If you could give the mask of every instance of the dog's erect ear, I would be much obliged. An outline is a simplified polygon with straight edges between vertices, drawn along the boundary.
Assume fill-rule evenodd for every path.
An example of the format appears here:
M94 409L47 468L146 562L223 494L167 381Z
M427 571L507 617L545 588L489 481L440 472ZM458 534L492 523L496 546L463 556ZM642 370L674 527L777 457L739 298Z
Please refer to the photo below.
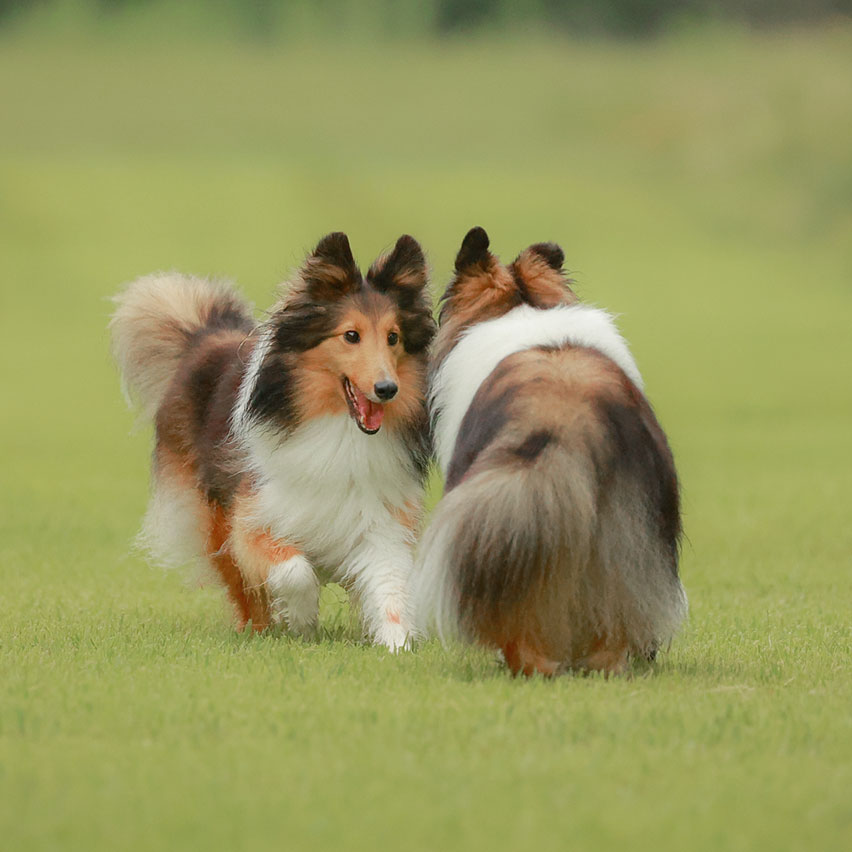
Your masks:
M461 272L471 266L477 264L485 267L491 258L489 250L490 241L485 229L477 226L468 231L463 241L455 262L455 268L457 272Z
M565 257L564 253L560 246L552 242L542 242L530 246L526 251L537 255L544 259L550 267L557 271L561 270L564 263Z
M373 264L366 276L378 291L385 291L393 287L411 291L420 291L426 286L427 280L425 256L419 243L409 235L403 235L397 241L392 251L387 255L380 258Z
M319 299L329 299L356 290L361 284L361 274L355 262L347 235L341 232L333 232L322 238L304 264L302 276L309 290Z
M328 263L334 264L343 268L354 267L355 263L347 235L342 232L332 232L322 238L318 243L312 254L313 257L319 258Z
M435 325L432 315L431 298L426 288L427 282L426 260L421 245L410 235L403 235L397 241L390 253L379 258L371 267L367 274L367 279L378 291L390 295L397 303L397 316L400 323L404 348L407 353L418 354L424 351L431 341L435 331Z

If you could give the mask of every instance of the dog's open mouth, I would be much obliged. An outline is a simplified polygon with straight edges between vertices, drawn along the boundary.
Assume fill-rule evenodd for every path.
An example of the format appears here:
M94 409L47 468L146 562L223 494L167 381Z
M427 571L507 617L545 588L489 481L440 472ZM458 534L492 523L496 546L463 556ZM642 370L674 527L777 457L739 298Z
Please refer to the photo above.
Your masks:
M348 378L344 377L343 384L346 398L351 416L361 430L367 434L374 434L380 430L384 414L384 409L383 405L372 401L365 396Z

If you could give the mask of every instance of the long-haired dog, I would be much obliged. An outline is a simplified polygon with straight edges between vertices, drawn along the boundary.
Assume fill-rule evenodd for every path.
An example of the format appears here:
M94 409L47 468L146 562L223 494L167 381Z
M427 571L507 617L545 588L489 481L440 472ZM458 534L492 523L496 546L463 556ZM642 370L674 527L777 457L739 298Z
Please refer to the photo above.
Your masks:
M490 251L486 231L476 227L466 235L456 260L456 274L444 296L431 367L429 399L438 461L446 477L445 493L424 536L418 561L416 602L422 627L500 649L513 672L554 674L567 668L621 673L630 654L651 659L670 638L685 614L686 598L678 576L680 521L678 481L669 445L642 390L640 372L608 313L579 303L562 271L563 253L554 243L533 244L506 267Z
M140 538L157 560L170 564L199 560L213 568L233 601L239 626L260 630L278 622L298 634L310 634L317 623L320 583L334 580L344 585L360 606L364 628L373 641L397 650L409 641L408 584L429 448L425 393L427 351L435 329L427 293L425 260L418 242L406 235L362 277L344 234L335 232L323 238L259 327L248 308L228 285L171 273L137 279L119 297L111 324L114 350L124 381L156 426L152 496Z

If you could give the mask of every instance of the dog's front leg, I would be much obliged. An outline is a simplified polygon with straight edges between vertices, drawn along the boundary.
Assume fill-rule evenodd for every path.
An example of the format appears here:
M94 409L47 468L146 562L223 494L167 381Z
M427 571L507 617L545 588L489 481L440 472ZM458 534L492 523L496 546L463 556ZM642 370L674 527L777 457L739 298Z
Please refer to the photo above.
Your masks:
M312 565L299 549L273 536L267 531L238 523L234 529L231 539L231 550L248 586L262 591L268 603L269 619L272 624L284 624L291 633L307 637L315 632L318 619L320 585Z
M413 558L409 532L401 525L394 523L383 529L372 529L351 553L344 568L344 583L351 589L360 606L362 623L367 634L375 644L382 644L393 652L411 648L411 616L408 595Z

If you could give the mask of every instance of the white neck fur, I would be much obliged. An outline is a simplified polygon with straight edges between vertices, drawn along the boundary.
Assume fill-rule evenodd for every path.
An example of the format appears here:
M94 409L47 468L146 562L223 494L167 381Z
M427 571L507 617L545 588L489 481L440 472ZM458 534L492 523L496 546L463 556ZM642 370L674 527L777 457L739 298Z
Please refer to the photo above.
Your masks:
M448 468L462 420L480 386L502 360L512 354L539 346L559 346L568 344L596 349L616 363L639 389L643 389L642 377L625 341L618 331L610 314L603 310L583 305L564 306L543 310L523 304L498 318L477 324L465 332L436 373L429 391L431 409L438 412L435 434L437 460L445 474Z

